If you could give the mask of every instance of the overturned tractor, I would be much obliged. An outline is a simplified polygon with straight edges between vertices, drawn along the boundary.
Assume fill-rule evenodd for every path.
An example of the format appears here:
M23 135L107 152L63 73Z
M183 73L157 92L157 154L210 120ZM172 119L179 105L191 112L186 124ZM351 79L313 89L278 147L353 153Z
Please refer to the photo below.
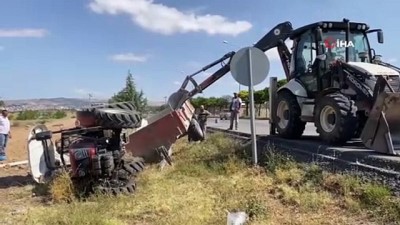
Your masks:
M129 140L127 129L136 129L141 127L142 120L139 114L134 110L134 106L129 103L117 103L100 107L84 109L77 112L77 122L76 127L69 129L52 132L43 125L38 125L31 130L28 140L29 162L32 176L37 183L44 183L50 181L54 175L63 170L68 171L74 183L79 187L84 187L89 194L98 191L104 193L117 194L124 193L126 194L133 193L136 187L135 180L136 175L144 169L144 161L139 158L130 158L124 157L126 152L125 147ZM60 138L53 142L53 134L60 134Z

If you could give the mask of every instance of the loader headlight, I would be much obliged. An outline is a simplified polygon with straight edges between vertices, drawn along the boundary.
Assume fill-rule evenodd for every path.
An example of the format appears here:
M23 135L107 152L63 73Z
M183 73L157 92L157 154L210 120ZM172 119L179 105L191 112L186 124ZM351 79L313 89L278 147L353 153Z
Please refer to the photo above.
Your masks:
M357 25L357 29L359 30L363 27L360 25L361 24Z
M323 23L323 28L327 28L327 23Z
M328 26L330 27L328 28L330 28L334 27L333 26L332 22L331 24L330 22Z
M362 29L365 30L366 29L366 25L362 25Z

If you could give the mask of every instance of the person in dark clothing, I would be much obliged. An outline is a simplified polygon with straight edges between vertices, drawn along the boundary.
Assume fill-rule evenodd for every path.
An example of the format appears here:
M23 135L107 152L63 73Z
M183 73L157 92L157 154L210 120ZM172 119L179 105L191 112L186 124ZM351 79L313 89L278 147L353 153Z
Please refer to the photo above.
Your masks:
M201 104L200 109L198 116L198 121L201 128L203 132L203 139L204 141L206 137L207 121L208 117L211 113L204 108L204 105L202 105Z

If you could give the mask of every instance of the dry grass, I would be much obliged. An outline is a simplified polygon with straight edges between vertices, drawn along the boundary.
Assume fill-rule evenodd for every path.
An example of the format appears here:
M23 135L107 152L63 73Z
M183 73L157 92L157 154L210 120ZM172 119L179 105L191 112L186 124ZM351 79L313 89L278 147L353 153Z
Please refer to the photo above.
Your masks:
M84 201L76 200L67 175L61 175L50 188L53 198L61 202L51 206L35 207L25 217L24 224L104 224L117 225L122 224L159 225L191 224L226 224L227 211L246 211L250 216L248 224L370 224L374 221L386 223L400 220L399 200L391 197L389 192L383 187L370 184L364 184L352 177L325 173L316 166L297 164L270 149L264 159L264 166L259 168L249 167L247 160L242 158L244 151L242 147L220 134L214 134L204 143L190 144L181 139L175 146L174 165L161 171L156 167L150 167L141 174L138 181L138 190L134 196L121 196L116 198L105 196L94 196Z

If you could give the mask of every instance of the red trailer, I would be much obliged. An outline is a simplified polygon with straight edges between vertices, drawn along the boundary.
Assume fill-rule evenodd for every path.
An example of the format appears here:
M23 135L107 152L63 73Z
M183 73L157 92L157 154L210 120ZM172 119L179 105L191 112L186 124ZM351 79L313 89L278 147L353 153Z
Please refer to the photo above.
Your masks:
M126 146L126 150L132 153L133 156L144 158L146 162L153 162L162 160L165 156L169 161L168 157L172 152L171 147L178 139L186 134L195 111L195 109L189 101L185 101L179 109L174 110L173 108L169 107L161 112L153 116L148 119L148 125L141 128L129 135L129 142Z

